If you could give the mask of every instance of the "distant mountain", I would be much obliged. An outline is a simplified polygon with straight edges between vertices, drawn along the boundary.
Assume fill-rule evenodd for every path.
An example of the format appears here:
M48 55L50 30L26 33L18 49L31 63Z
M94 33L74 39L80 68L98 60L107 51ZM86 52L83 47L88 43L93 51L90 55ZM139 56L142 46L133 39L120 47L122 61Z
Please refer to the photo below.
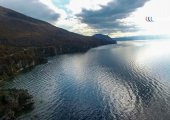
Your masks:
M117 43L116 40L114 40L110 37L107 35L100 34L96 34L92 36L92 37L97 39L101 41L99 42L104 42L102 43L107 42L108 42L116 44Z
M141 36L132 36L122 37L112 38L112 40L120 41L133 40L151 40L164 39L169 39L170 37L170 36L156 35L143 35Z

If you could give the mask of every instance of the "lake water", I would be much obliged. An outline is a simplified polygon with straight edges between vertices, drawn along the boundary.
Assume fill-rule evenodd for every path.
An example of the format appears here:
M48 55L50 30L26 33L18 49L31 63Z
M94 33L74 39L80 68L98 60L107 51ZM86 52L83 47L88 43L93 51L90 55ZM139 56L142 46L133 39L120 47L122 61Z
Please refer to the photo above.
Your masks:
M29 93L32 94L35 102L34 110L27 114L23 115L17 119L26 120L99 120L166 120L170 119L170 41L158 40L160 41L133 41L121 42L117 45L109 45L89 50L87 53L81 54L63 55L50 58L48 63L38 66L29 72L19 75L11 81L6 82L3 86L5 88L17 88L28 89Z

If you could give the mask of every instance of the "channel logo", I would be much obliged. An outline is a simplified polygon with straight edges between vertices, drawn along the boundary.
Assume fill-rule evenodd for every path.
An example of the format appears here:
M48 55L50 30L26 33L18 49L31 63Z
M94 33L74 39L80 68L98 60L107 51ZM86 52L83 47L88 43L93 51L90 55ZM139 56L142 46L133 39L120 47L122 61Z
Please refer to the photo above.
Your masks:
M148 16L144 19L148 22L154 22L153 18L149 16Z

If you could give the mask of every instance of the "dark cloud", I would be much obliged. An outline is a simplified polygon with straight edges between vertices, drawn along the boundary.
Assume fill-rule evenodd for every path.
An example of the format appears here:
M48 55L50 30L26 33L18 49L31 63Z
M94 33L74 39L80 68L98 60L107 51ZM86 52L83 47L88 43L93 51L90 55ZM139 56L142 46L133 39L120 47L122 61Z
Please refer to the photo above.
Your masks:
M48 8L49 7L45 5L42 3L38 1L40 0L0 0L0 5L6 7L17 11L24 14L32 17L35 18L43 20L50 22L54 22L55 21L59 18L59 14L56 13L52 10Z
M148 0L113 0L113 1L109 3L109 4L105 6L101 6L102 8L102 9L94 11L92 10L88 10L84 9L81 13L76 16L80 17L82 22L87 24L93 28L97 29L105 33L117 31L125 32L137 31L137 27L132 24L130 25L126 25L119 21L119 20L123 19L127 17L138 8L143 6Z

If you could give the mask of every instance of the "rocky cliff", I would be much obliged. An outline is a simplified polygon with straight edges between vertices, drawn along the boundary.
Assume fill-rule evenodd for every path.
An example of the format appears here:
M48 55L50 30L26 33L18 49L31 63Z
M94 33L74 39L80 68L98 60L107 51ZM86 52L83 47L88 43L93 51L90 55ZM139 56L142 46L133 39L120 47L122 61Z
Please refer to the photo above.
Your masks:
M51 53L49 54L47 53L45 48L43 50L39 48L19 48L8 46L0 45L0 81L2 81L11 77L12 77L18 73L24 70L34 67L36 65L47 62L47 59L44 57L48 56L45 54L51 55ZM45 51L46 53L42 53Z

